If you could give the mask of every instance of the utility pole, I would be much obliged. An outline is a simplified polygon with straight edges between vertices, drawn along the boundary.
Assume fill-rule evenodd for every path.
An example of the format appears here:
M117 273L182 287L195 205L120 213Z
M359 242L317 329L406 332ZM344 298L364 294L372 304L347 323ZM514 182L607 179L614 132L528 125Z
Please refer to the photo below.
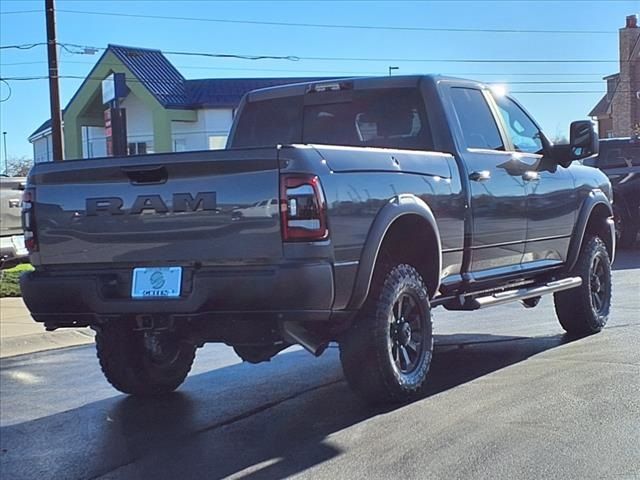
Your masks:
M5 131L1 133L3 134L4 151L4 156L5 170L5 174L8 175L9 175L8 170L8 162L7 149L6 138L7 132Z
M57 50L57 44L54 0L45 0L47 43L49 78L51 121L52 135L53 161L61 161L64 159L63 146L62 123L62 115L60 107L59 90L59 80Z

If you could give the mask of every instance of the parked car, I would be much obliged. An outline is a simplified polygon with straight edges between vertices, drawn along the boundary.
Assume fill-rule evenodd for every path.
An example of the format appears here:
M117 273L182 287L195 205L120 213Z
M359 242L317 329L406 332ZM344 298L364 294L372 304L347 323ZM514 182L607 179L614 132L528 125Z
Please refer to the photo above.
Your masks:
M635 244L640 227L640 138L631 138L612 138L600 140L599 155L589 159L585 159L584 164L594 166L600 169L605 173L612 183L614 196L614 214L618 243L619 247L630 247Z
M22 295L34 319L50 329L89 326L96 330L97 355L106 378L120 391L140 395L159 394L177 389L189 372L197 348L207 342L226 342L247 362L263 362L294 343L319 356L331 341L338 341L345 377L356 391L371 403L407 401L420 392L427 378L433 352L432 307L469 311L520 300L525 307L535 307L542 295L553 293L558 320L566 332L583 335L599 332L607 322L611 303L611 264L615 249L611 184L602 172L574 161L597 153L597 138L590 121L572 122L570 146L553 146L529 114L513 98L496 96L482 83L436 76L411 76L342 80L285 86L250 92L239 106L226 150L159 154L39 164L32 169L23 201L26 243L36 270L21 276ZM275 198L279 208L272 213L264 208Z
M280 202L279 199L273 198L271 199L261 200L248 207L233 209L232 215L234 220L240 219L242 217L272 217L278 215Z
M12 267L22 262L28 261L28 252L25 247L21 221L21 197L26 184L26 177L10 177L3 174L0 178L0 268L4 269Z

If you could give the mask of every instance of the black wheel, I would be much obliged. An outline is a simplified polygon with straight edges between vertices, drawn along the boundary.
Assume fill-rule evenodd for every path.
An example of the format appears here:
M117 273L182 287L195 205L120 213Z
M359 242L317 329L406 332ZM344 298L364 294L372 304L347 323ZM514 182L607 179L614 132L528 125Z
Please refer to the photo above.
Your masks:
M432 325L429 300L427 290L420 274L410 265L400 264L376 274L369 297L355 322L340 341L340 355L344 373L351 387L369 403L405 402L414 399L424 385L431 362L433 347Z
M560 323L569 334L585 335L599 332L606 325L610 311L612 287L610 259L604 243L598 236L590 236L585 238L577 263L573 270L573 274L582 278L582 285L574 289L554 293L555 310Z
M185 379L194 360L196 347L180 339L175 332L147 332L136 330L134 321L114 321L96 329L96 344L97 354L103 373L111 385L123 393L135 395L161 395L175 390Z
M631 248L635 243L639 228L638 224L633 222L631 219L618 208L614 208L614 216L616 237L617 245L621 248Z

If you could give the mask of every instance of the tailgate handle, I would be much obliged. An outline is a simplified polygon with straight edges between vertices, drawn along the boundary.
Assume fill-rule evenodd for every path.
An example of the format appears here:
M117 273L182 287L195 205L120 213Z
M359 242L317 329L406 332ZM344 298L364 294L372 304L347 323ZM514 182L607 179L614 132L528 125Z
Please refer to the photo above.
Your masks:
M122 171L128 176L132 184L136 185L157 184L161 184L166 182L168 178L168 174L167 169L163 166L157 166L141 167L137 166L135 167L122 167Z

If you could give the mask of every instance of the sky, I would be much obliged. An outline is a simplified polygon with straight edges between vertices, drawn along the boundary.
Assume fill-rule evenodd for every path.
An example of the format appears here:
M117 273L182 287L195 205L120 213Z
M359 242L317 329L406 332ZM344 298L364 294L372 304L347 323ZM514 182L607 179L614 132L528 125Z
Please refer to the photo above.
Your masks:
M640 12L640 1L504 1L446 2L354 1L240 2L136 0L56 0L58 42L102 48L112 44L159 49L163 51L293 57L297 59L250 60L180 55L166 55L186 78L219 78L301 76L357 76L388 75L390 66L399 67L392 74L439 73L506 85L510 93L522 102L551 138L566 134L570 121L584 118L605 92L604 76L618 71L618 29L624 25L626 15ZM0 78L6 78L9 86L0 81L0 131L6 132L8 159L33 155L27 137L50 116L47 79L24 81L9 79L47 75L46 46L28 49L0 48ZM0 46L46 42L44 0L0 0ZM76 47L59 51L60 75L85 77L101 54L80 54ZM60 79L61 103L64 107L81 84L82 79ZM255 24L250 21L308 24L304 26ZM372 28L336 28L325 25L367 26ZM542 32L538 30L574 31L578 33ZM475 29L490 31L449 31Z

